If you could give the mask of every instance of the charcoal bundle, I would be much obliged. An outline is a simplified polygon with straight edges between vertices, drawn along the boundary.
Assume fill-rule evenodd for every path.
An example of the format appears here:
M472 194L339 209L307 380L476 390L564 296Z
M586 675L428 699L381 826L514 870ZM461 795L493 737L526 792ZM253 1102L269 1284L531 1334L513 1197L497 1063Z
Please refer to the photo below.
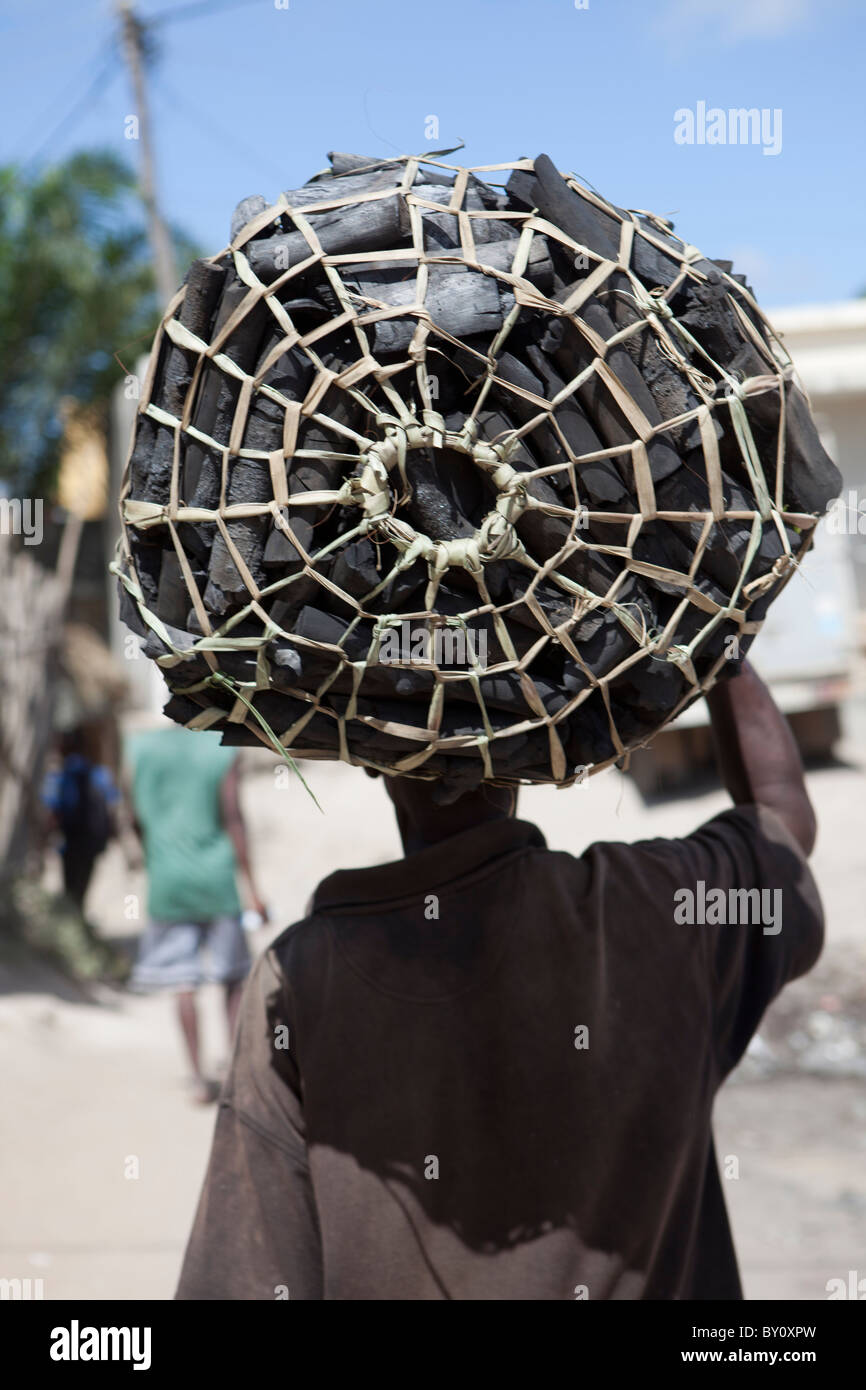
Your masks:
M727 261L705 259L660 216L619 208L560 172L546 155L484 170L411 157L382 159L341 153L301 188L243 199L232 216L229 247L192 267L157 332L121 497L123 527L117 564L124 616L164 671L171 717L193 727L219 728L228 743L270 743L299 758L338 758L391 773L441 780L444 796L490 781L567 783L624 759L732 668L810 544L817 521L839 490L840 476L823 448L792 363L745 281Z

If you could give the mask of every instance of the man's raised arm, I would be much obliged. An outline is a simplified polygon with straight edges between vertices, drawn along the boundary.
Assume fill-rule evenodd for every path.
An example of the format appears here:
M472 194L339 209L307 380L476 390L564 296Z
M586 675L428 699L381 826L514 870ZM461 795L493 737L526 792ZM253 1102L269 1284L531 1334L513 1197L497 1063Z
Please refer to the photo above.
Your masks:
M707 696L717 760L722 779L735 804L756 804L771 809L790 831L807 856L813 851L816 835L816 820L806 789L801 758L789 726L765 684L745 660L737 674L715 686Z

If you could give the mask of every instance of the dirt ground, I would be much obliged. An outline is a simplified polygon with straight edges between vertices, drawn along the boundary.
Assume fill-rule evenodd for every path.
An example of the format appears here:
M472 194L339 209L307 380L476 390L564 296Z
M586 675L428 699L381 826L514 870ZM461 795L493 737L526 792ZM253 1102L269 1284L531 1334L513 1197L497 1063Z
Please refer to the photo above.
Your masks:
M0 1277L39 1280L44 1298L161 1299L171 1297L207 1154L214 1111L190 1105L170 1003L100 988L88 1003L49 971L0 971L0 1056L9 1136L0 1150L0 1190L4 1194L0 1246ZM856 710L842 751L846 761L811 773L810 783L822 830L813 865L824 896L828 925L827 948L813 976L793 986L771 1012L748 1057L717 1100L717 1153L732 1174L726 1185L747 1298L817 1299L826 1297L827 1280L866 1274L866 947L862 827L866 814L866 780L861 769L863 712ZM257 935L257 945L299 916L320 877L336 866L380 862L399 855L395 825L382 787L355 770L328 764L311 765L308 775L325 811L321 816L297 783L285 781L265 755L248 758L243 798L273 927ZM565 793L538 788L521 795L520 814L539 823L552 847L578 851L593 839L632 839L685 833L726 803L717 790L646 807L628 780L613 771ZM89 901L90 913L105 935L133 937L142 925L144 884L113 846L99 866ZM212 1065L226 1061L219 998L204 991L205 1047Z

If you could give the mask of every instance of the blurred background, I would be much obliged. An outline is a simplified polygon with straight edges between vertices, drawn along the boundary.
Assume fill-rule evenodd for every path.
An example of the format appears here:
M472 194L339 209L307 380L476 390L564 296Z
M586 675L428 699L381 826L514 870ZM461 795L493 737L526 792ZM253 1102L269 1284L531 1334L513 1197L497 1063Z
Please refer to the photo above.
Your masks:
M862 59L866 17L855 0L441 0L436 6L404 7L392 0L214 0L200 3L10 0L0 6L4 74L0 128L0 1065L12 1141L0 1153L0 1287L4 1297L170 1298L207 1154L214 1111L191 1103L170 998L132 994L124 983L145 918L146 884L124 810L125 750L136 731L159 725L162 678L120 623L109 566L117 535L116 500L152 330L193 256L223 249L234 204L252 192L274 199L321 169L331 148L381 157L460 146L464 165L511 160L543 151L614 202L671 217L680 235L746 274L793 356L845 485L840 503L820 525L814 552L773 609L752 655L791 720L806 759L821 832L813 863L827 910L827 949L814 972L785 992L717 1103L718 1154L739 1159L726 1189L748 1298L823 1299L828 1281L862 1268L866 1219L866 931L862 826L866 820L866 290ZM241 796L254 871L270 920L248 930L254 950L301 915L318 880L335 867L397 858L399 839L382 787L349 767L311 763L306 773L325 815L264 750L241 753ZM721 808L701 702L621 773L612 770L565 794L537 788L521 794L521 815L538 822L552 847L579 852L589 841L684 834ZM105 824L95 830L90 874L76 881L63 857L62 785L79 769L95 770ZM681 113L705 106L775 112L773 146L678 141ZM203 1048L216 1076L227 1059L218 991L205 989Z

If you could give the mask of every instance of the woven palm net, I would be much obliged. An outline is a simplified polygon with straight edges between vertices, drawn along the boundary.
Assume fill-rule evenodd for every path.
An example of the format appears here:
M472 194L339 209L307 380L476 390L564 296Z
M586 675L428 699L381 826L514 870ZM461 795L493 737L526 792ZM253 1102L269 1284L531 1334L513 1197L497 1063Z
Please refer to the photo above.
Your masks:
M839 477L822 448L787 353L730 262L710 262L653 214L617 208L542 157L472 169L448 164L442 155L384 161L332 154L330 168L270 204L256 196L238 205L227 250L194 265L164 314L149 360L121 500L123 527L117 563L124 617L162 669L171 693L166 713L191 728L220 728L226 742L263 742L292 758L335 758L388 773L437 779L444 800L481 782L569 784L624 760L736 664L811 541L816 520L839 490Z

